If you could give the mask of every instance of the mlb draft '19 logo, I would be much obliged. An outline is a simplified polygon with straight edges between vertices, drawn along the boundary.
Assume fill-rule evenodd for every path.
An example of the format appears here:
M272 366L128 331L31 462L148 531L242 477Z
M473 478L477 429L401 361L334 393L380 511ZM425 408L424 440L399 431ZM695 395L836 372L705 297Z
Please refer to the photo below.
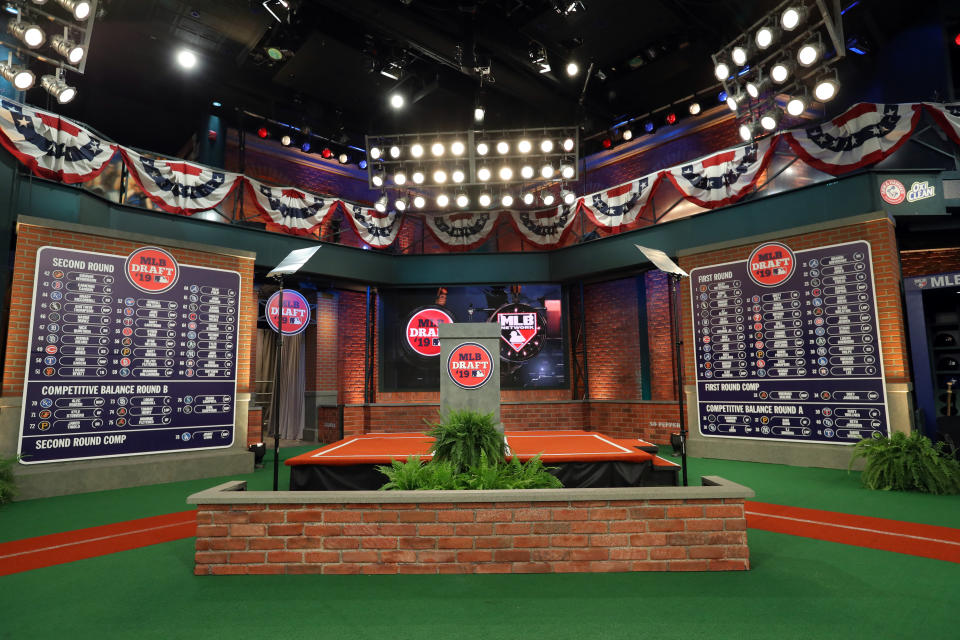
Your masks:
M281 290L274 293L267 301L265 312L265 316L268 324L273 331L278 331L278 317L282 318L280 322L283 335L295 335L304 331L310 323L310 304L303 295L294 290L284 289L282 293L283 314L279 313Z
M434 307L429 307L415 311L407 322L405 332L406 343L416 354L426 357L435 357L440 355L439 324L453 323L453 318L444 310Z
M494 373L494 361L489 351L479 344L467 342L458 346L451 352L447 362L447 372L453 382L461 388L470 390L479 388L489 380Z
M503 359L514 362L522 362L534 357L541 351L546 335L545 323L535 308L525 304L508 304L496 310L491 319L499 323L501 332L500 355Z
M167 291L175 285L179 277L180 272L179 265L171 254L162 249L155 247L146 247L136 250L127 257L125 264L125 273L127 278L134 287L147 293L161 293Z
M780 285L789 279L794 273L796 264L794 254L786 245L775 242L770 242L757 247L749 257L747 267L750 278L757 284L764 287L772 287Z

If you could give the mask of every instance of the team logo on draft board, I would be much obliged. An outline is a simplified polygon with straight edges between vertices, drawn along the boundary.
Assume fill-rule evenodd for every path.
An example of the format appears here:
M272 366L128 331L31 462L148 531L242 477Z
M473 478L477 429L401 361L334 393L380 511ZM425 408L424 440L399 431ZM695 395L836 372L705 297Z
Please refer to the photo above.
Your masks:
M405 333L406 343L416 354L426 357L435 357L440 355L439 325L445 323L454 323L453 318L445 310L435 307L427 307L415 311L411 316L406 324Z
M478 343L467 342L461 344L451 351L447 361L447 372L453 382L458 386L464 389L477 389L484 385L494 374L494 361L489 351Z
M283 289L283 310L281 323L283 335L295 335L304 331L310 323L310 305L304 296L295 290ZM265 317L270 328L274 331L278 331L278 322L280 298L281 291L277 291L267 301L265 311Z
M893 179L888 179L883 182L880 187L880 194L883 200L889 204L894 205L900 204L907 198L907 192L903 184L899 180Z
M519 303L506 305L496 310L491 319L499 324L501 331L500 355L503 359L516 362L525 361L537 355L542 348L546 335L546 324L536 309L528 305Z
M796 264L795 257L792 251L785 244L774 242L770 242L757 247L751 254L748 260L747 268L750 278L757 284L764 287L772 287L780 285L789 279L794 273Z
M155 247L146 247L136 250L127 257L125 264L125 273L127 278L134 287L147 293L162 293L173 287L179 278L180 268L175 258L165 250Z
M926 287L928 283L928 282L927 278L915 278L913 282L916 287L921 289Z

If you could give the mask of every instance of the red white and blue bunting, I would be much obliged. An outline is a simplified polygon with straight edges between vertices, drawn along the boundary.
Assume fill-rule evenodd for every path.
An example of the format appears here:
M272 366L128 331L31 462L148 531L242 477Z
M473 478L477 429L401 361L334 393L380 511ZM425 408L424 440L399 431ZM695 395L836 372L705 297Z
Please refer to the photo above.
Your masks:
M500 214L486 211L473 213L459 212L455 213L424 216L426 225L439 242L448 247L455 247L467 249L476 248L488 239Z
M662 172L655 172L644 177L606 190L587 195L582 198L582 209L593 223L606 229L619 230L620 227L632 224L644 211L649 201L650 196L657 187L662 176Z
M80 183L94 179L106 168L116 151L117 147L99 138L83 128L57 115L38 110L6 99L0 99L0 144L38 176L68 183Z
M778 137L759 141L732 150L720 152L690 163L679 165L666 170L666 176L687 200L701 207L712 209L732 204L752 191L761 174L769 162Z
M789 131L784 134L789 146L803 162L821 171L834 175L845 173L880 161L894 152L910 138L920 117L922 106L918 104L883 104L861 103L855 105L833 120L809 128Z
M945 104L939 103L924 103L924 106L933 119L943 130L954 143L960 145L960 103Z
M563 241L570 230L579 204L563 205L556 208L536 211L508 211L516 229L525 239L542 248L551 248L559 246Z
M246 177L246 190L251 200L262 215L266 216L272 224L288 232L298 235L308 235L317 227L322 224L324 220L338 205L338 201L334 199L326 199L289 187L274 187Z
M156 205L167 212L185 215L190 215L215 208L228 196L242 178L240 174L232 173L182 161L147 157L127 148L120 147L126 165L139 186Z
M360 239L368 245L374 248L381 249L391 246L395 240L402 225L401 216L395 211L380 213L374 209L341 202L342 208Z

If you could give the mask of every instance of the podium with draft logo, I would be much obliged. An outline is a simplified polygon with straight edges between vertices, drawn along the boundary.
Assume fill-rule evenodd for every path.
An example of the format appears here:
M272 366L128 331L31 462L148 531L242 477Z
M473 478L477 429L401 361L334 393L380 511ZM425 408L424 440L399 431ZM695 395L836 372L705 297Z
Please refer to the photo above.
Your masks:
M453 410L469 410L485 413L493 413L499 431L504 431L500 419L500 375L499 362L501 329L497 323L445 323L439 325L440 348L440 412L443 417Z

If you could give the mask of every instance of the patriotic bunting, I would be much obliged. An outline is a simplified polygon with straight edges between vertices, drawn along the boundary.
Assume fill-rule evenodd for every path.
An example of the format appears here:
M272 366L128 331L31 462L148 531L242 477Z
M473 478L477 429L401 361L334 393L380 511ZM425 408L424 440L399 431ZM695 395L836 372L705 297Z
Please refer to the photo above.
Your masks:
M495 225L498 214L490 212L464 213L456 213L425 216L425 221L428 228L441 243L448 247L455 247L469 249L475 248L487 240Z
M394 210L384 213L357 205L343 204L343 208L354 229L363 242L374 248L380 249L389 247L395 241L402 223L401 217Z
M298 235L310 234L336 208L338 200L329 200L288 187L273 187L246 177L246 190L257 209L275 225L285 231Z
M839 175L881 161L905 143L913 132L920 116L921 105L907 104L882 104L860 103L852 107L839 117L811 128L790 131L785 134L788 143L797 156L807 164L821 171L834 175Z
M947 104L933 103L924 103L924 106L933 119L944 131L953 142L960 145L960 103Z
M672 167L665 172L667 177L687 200L701 207L711 209L729 205L739 200L752 190L771 157L778 138L774 137L731 150L717 153L697 161Z
M117 147L95 136L81 127L58 116L4 99L0 99L0 144L38 176L68 183L79 183L91 180L99 175L108 165L116 151Z
M603 228L618 230L622 226L630 225L642 214L649 200L650 196L658 185L661 175L660 171L639 179L602 191L585 196L582 200L582 209L593 223Z
M515 227L526 239L542 248L552 248L560 245L565 238L575 217L578 205L562 205L553 209L534 211L509 211Z
M188 215L215 208L226 198L243 177L239 174L217 170L176 160L149 158L127 148L121 147L121 152L128 169L140 187L155 204L167 212Z

